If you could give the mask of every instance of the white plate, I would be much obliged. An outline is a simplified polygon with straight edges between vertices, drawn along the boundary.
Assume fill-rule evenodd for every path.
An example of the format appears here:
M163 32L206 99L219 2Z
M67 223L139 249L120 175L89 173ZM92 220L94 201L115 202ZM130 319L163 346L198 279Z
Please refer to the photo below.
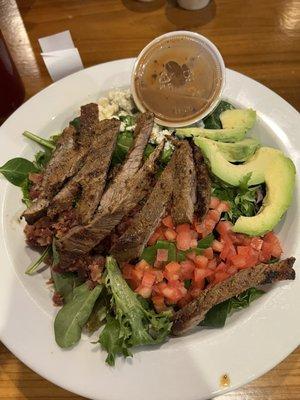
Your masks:
M234 314L223 329L199 331L185 337L172 339L158 348L142 348L135 351L134 358L124 361L121 357L114 368L107 367L104 362L106 355L95 345L90 344L91 339L85 336L73 350L63 351L55 344L53 330L53 317L57 310L52 305L50 292L46 285L47 271L35 277L24 276L24 269L37 255L25 246L24 238L18 217L22 208L20 190L0 180L0 197L1 213L0 238L1 269L0 282L0 337L4 344L21 360L40 375L60 386L89 398L105 400L166 400L193 400L206 399L225 391L219 384L221 375L228 373L232 385L225 390L231 390L256 378L271 369L298 346L300 335L300 273L294 282L282 283L273 286L263 297L256 301L247 309ZM103 64L79 72L57 82L33 97L15 112L0 129L0 164L16 156L32 157L37 148L20 135L25 129L46 137L56 131L60 131L78 111L80 105L97 99L111 88L129 86L133 58ZM285 151L299 168L300 139L299 134L300 119L298 113L280 97L262 85L236 72L227 70L227 84L224 96L235 104L256 109L260 118L253 131L264 144L273 145ZM297 185L294 202L278 230L285 250L285 255L300 257L299 232L299 186Z

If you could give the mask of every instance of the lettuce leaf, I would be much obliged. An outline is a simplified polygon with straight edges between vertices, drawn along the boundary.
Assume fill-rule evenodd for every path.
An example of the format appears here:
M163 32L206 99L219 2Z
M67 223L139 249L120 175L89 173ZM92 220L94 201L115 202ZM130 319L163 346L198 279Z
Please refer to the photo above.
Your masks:
M106 361L110 365L114 365L116 356L121 353L125 357L132 355L130 349L135 346L148 345L155 345L163 342L169 334L172 325L171 318L171 312L166 312L158 314L154 311L145 307L139 300L137 296L129 287L123 278L116 262L113 257L107 257L106 266L107 275L105 279L105 283L107 290L112 294L112 315L107 317L107 322L99 338L99 342L102 348L107 351L108 355Z
M262 296L265 292L259 289L254 288L250 288L241 294L217 305L208 311L204 320L199 325L212 328L220 328L224 327L227 317L231 315L234 311L248 307L252 301Z

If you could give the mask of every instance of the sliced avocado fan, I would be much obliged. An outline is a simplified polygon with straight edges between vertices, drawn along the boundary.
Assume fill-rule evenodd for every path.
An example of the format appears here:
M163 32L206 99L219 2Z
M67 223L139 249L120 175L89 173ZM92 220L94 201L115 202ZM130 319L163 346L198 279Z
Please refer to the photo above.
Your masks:
M256 236L260 236L273 229L278 223L283 215L291 204L295 183L295 175L296 171L293 162L288 158L279 150L268 147L260 147L251 158L243 164L237 165L230 163L224 156L218 147L216 142L204 138L198 137L193 140L200 147L210 166L212 173L225 182L234 186L238 186L242 178L247 174L251 173L250 179L248 183L249 186L264 183L265 181L267 193L263 201L263 204L258 214L252 217L239 217L232 229L235 232Z
M208 129L197 127L199 128L180 128L176 129L176 135L181 138L186 137L202 137L207 138L213 140L224 142L236 142L244 139L245 135L254 125L256 121L256 112L251 109L234 109L232 110L226 110L220 114L220 120L222 124L222 129Z

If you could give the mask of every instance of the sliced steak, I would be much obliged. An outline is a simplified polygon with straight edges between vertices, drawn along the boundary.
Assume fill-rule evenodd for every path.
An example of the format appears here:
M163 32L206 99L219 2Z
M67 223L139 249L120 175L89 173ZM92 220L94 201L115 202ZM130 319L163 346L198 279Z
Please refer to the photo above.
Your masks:
M120 125L118 120L113 119L101 121L95 131L90 150L86 158L83 166L79 171L52 200L48 210L48 216L52 217L65 210L72 208L74 200L79 197L76 208L79 221L86 223L90 220L99 204L105 187L107 174L115 146Z
M178 143L178 149L176 153L176 164L173 185L173 192L171 213L175 225L187 223L192 223L194 214L194 208L196 201L196 176L192 149L187 140L185 140Z
M157 161L163 148L163 142L149 157L146 161L143 166L130 181L128 181L124 196L115 199L108 207L98 210L93 219L90 223L84 226L78 226L72 229L60 240L59 245L62 251L67 251L77 253L87 253L105 238L121 221L132 210L142 201L149 192L153 186L153 182L157 168Z
M198 146L193 143L192 144L194 161L196 173L196 195L197 199L196 203L195 212L197 216L200 220L205 216L208 211L211 195L211 181L208 168L206 164L203 156L201 151Z
M54 196L64 184L67 179L72 177L80 168L90 148L91 141L95 128L99 122L98 117L98 106L95 104L90 104L81 107L80 128L78 133L73 126L65 128L57 143L56 147L43 175L43 179L41 184L39 197L33 201L32 205L23 213L23 216L28 223L32 223L46 213L47 207Z
M175 150L171 159L155 185L145 204L141 210L133 219L130 226L111 248L111 252L119 262L124 261L129 261L140 256L149 238L159 223L171 199L173 187L172 184L174 177L176 166L177 150Z
M220 303L240 294L249 288L271 283L282 280L295 280L295 272L293 268L295 258L292 257L285 260L272 264L262 264L246 269L240 271L233 276L209 289L204 290L197 299L188 304L176 313L173 320L172 331L173 335L182 335L200 323L204 319L207 312L214 306Z

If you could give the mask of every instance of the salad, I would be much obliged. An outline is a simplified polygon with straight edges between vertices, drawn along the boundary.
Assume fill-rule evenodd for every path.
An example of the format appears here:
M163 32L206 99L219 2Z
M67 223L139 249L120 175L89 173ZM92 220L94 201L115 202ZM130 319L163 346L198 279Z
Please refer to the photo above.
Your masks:
M222 328L231 312L250 306L251 302L264 294L261 285L295 278L293 257L281 261L282 245L273 230L291 204L295 180L295 168L291 160L279 150L263 146L253 136L245 137L248 132L255 133L256 111L249 109L237 109L227 101L221 101L215 110L201 122L187 128L169 129L155 125L152 113L138 113L128 91L117 90L95 103L82 106L80 116L71 121L61 134L45 139L27 131L23 135L42 146L32 162L20 157L8 161L0 169L7 181L21 188L26 209L22 215L26 221L25 234L27 244L41 253L37 260L24 271L31 276L48 264L53 286L53 302L59 309L54 322L55 340L61 348L76 346L83 332L97 334L99 346L108 353L106 363L113 366L117 355L131 356L133 346L162 344L171 335L181 335L197 327Z

